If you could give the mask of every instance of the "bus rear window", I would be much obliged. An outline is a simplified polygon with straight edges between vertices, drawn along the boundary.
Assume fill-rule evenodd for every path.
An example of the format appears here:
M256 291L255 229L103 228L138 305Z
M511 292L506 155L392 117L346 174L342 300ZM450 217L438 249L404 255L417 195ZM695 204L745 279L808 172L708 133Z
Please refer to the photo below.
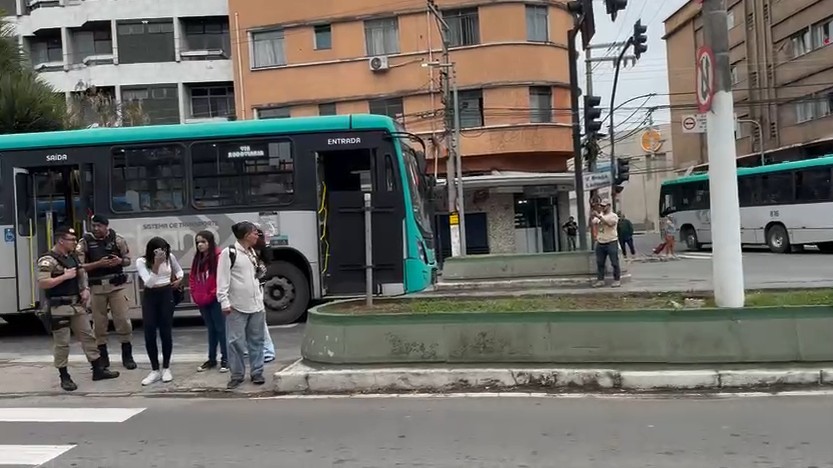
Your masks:
M284 140L273 140L243 141L242 140L192 144L191 149L193 188L193 200L196 207L201 208L259 205L284 205L292 202L294 192L294 161L291 142Z

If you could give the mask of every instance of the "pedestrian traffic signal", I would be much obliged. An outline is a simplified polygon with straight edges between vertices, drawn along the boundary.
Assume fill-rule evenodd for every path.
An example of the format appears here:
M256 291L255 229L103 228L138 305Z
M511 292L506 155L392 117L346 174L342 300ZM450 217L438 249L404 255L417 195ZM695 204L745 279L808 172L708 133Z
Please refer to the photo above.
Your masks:
M614 185L618 185L624 182L629 180L629 159L616 158L615 164L616 170L614 180Z
M646 34L647 30L647 26L643 26L640 19L634 25L634 29L633 34L632 41L634 49L634 55L638 60L641 56L641 55L647 51L647 38Z
M610 15L612 21L616 21L615 20L619 11L625 9L627 5L627 0L605 0L607 14Z
M601 116L601 111L599 107L601 103L601 98L597 96L585 95L584 98L584 121L585 135L588 140L594 139L602 127L602 123L598 120Z

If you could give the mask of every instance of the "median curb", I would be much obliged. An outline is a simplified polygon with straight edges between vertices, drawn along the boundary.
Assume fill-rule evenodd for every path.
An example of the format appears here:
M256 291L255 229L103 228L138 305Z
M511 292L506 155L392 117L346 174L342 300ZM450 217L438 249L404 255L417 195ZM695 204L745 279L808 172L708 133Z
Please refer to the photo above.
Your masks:
M534 390L556 392L611 391L648 392L686 390L710 391L779 388L790 386L820 386L833 385L833 367L726 369L633 370L602 367L596 368L505 368L501 367L431 368L370 368L316 368L299 361L274 374L274 389L276 394L302 394L387 393L410 392L442 393L458 391L491 391Z
M526 278L495 280L476 280L464 281L460 280L446 281L440 281L433 287L436 292L495 290L509 291L514 290L525 290L533 288L583 288L590 289L596 281L595 276L588 275L584 276L575 276L569 277L556 277ZM621 282L625 284L631 281L632 275L624 272L621 276ZM607 277L608 283L611 279Z

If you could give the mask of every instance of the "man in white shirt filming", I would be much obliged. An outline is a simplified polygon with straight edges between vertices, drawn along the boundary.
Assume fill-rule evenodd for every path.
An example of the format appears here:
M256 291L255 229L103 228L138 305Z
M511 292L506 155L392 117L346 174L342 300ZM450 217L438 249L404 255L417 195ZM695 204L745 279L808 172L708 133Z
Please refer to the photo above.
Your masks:
M606 261L609 256L613 272L614 281L612 287L620 287L620 282L621 274L618 251L619 247L618 242L618 216L611 209L611 205L609 200L605 199L598 206L598 211L593 211L591 219L593 224L598 227L597 241L595 249L597 264L597 280L594 286L601 287L605 285L605 271Z
M229 363L231 375L227 388L235 389L243 383L245 375L245 363L244 356L247 351L250 363L250 375L253 384L260 385L265 383L263 372L264 365L265 315L262 287L257 276L258 260L254 247L258 241L258 229L253 223L245 221L232 225L232 231L237 241L234 245L223 250L220 255L217 268L217 298L226 317Z

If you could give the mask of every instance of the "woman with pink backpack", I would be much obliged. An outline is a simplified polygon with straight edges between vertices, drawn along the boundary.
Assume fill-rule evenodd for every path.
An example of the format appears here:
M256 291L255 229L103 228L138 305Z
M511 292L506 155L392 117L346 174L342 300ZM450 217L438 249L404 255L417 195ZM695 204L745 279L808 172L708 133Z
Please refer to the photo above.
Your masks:
M219 365L219 372L228 372L227 349L225 318L216 296L217 284L217 268L220 251L217 247L214 235L208 231L201 231L195 236L196 249L189 276L189 284L192 300L198 307L208 330L208 360L198 367L198 373L218 367L217 350L218 344L221 352L221 359Z

